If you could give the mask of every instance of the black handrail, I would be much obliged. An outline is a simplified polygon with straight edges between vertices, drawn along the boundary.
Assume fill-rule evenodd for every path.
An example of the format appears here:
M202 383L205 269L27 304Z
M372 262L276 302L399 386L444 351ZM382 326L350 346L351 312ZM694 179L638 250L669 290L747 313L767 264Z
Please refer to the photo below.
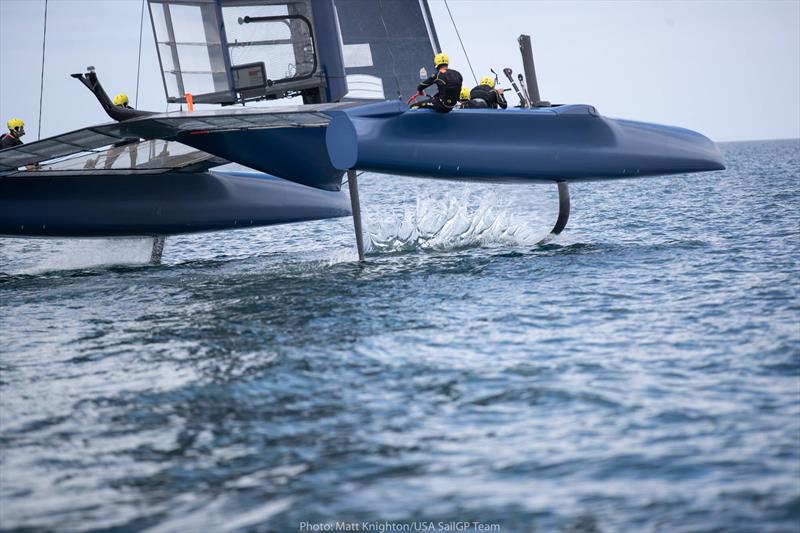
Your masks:
M318 65L316 49L316 42L312 25L309 19L304 16L296 15L263 16L259 17L253 17L247 16L243 17L239 17L238 22L241 24L245 24L263 22L270 22L274 21L278 22L293 19L300 20L306 24L308 28L313 50L312 56L313 60L312 70L309 74L302 76L296 76L275 80L267 80L268 86L299 80L303 80L311 78L315 75Z

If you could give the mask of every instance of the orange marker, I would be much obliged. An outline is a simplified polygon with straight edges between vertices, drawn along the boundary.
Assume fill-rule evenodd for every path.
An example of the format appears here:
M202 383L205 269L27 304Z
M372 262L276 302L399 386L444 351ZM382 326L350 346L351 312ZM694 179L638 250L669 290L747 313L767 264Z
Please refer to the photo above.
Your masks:
M193 112L194 110L193 102L193 98L192 94L187 92L185 95L187 106L189 112Z

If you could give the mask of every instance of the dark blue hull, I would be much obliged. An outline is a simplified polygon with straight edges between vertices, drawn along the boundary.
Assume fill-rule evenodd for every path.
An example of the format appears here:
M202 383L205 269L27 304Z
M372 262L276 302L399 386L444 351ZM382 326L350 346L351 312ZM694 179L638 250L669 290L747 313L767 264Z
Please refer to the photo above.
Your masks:
M60 176L49 173L24 173L0 178L0 235L15 236L67 237L99 237L143 235L166 235L252 227L349 216L351 212L348 198L343 192L325 191L300 185L260 173L215 171L196 173L177 172L146 175L86 175Z
M378 172L458 180L504 182L541 182L613 179L707 171L725 169L724 161L716 145L703 135L687 129L601 117L591 105L567 105L548 108L496 110L486 109L458 110L442 115L431 110L408 111L400 102L383 102L346 111L355 125L358 137L358 168Z

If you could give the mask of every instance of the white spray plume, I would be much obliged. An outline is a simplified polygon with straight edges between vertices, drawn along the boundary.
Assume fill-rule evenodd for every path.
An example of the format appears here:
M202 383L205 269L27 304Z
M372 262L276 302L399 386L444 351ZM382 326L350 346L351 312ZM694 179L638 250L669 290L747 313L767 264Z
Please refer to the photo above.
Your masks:
M541 238L525 223L512 216L508 207L499 203L493 192L480 197L467 188L457 195L427 196L418 194L414 205L405 201L402 213L383 213L379 216L373 213L368 214L366 222L368 241L368 251L372 253L409 251L418 249L425 250L445 250L480 246L533 245Z

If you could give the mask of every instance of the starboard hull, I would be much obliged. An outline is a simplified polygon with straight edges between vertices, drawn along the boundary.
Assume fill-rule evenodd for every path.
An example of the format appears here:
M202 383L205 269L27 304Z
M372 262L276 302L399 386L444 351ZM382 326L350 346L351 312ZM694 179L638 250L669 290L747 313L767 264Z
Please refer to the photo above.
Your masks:
M442 114L429 110L408 111L402 103L382 102L345 111L355 125L358 138L358 168L369 171L445 179L503 183L601 180L688 173L725 169L724 161L716 145L707 137L687 129L603 117L590 105L568 105L548 108L496 110L486 109L465 109Z

